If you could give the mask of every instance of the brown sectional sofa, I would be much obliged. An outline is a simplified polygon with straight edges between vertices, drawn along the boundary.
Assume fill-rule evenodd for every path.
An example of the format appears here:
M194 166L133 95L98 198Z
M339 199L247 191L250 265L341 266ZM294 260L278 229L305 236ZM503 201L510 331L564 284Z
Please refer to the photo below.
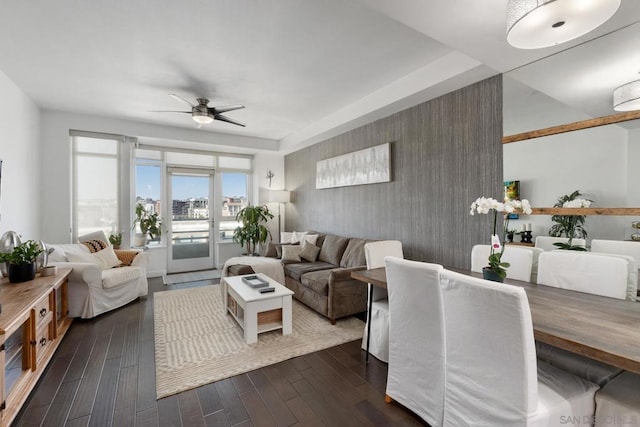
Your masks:
M367 285L350 277L351 272L366 269L364 244L371 240L343 237L337 235L314 233L319 235L315 245L321 248L316 262L299 261L283 261L286 286L293 291L295 298L324 316L330 319L331 323L335 324L336 319L366 311L367 297ZM229 275L244 274L250 274L254 271L248 266L229 266Z

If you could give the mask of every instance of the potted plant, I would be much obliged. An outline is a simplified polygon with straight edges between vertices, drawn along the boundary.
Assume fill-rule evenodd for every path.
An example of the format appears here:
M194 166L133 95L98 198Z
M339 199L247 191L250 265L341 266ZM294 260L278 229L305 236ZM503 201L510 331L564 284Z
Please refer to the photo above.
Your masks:
M114 234L110 234L108 238L109 242L113 245L114 249L119 249L122 243L122 239L123 235L122 232L121 232Z
M160 236L162 227L162 220L157 213L150 214L147 212L142 204L138 203L135 209L136 217L134 220L132 230L135 230L138 224L141 233L136 233L134 241L134 246L144 246L147 240L147 236L152 240L153 240Z
M266 242L267 237L271 238L271 234L265 223L275 216L269 212L267 205L257 206L249 205L238 212L236 216L236 221L243 223L234 230L233 241L238 243L243 246L246 246L247 255L255 255L256 245Z
M532 211L528 199L518 200L508 200L503 203L491 198L480 197L471 204L470 215L481 214L488 214L493 210L493 220L491 240L491 250L488 259L488 265L483 268L483 278L491 281L503 282L507 274L507 269L511 264L501 261L505 246L505 239L500 239L497 233L497 226L498 212L502 212L503 222L503 231L506 233L509 229L509 214L519 209L525 214L530 214Z
M38 256L43 250L38 243L32 240L29 240L13 248L11 252L0 254L0 262L6 262L8 265L8 274L10 283L16 283L28 281L34 279L36 274L36 260Z
M584 215L552 215L551 220L556 223L549 229L549 236L556 237L560 237L564 236L568 237L568 243L554 243L554 246L567 250L582 251L586 251L586 248L579 246L573 246L572 243L573 238L587 238L587 231L584 225L586 218ZM582 194L579 189L569 194L561 196L554 205L554 208L589 207L592 202L591 200L578 198L584 194Z

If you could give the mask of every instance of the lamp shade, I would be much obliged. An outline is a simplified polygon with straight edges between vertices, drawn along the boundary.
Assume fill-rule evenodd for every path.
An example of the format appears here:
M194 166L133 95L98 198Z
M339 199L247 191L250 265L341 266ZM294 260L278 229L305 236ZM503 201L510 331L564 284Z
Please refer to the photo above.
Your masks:
M507 40L512 46L523 49L534 49L547 47L563 43L581 36L593 30L604 23L615 14L621 4L621 0L509 0L507 6Z
M619 111L627 111L640 110L640 80L637 80L618 87L614 90L613 99L614 110Z
M286 203L290 202L291 198L291 192L286 190L268 190L266 193L266 198L265 202L270 203Z

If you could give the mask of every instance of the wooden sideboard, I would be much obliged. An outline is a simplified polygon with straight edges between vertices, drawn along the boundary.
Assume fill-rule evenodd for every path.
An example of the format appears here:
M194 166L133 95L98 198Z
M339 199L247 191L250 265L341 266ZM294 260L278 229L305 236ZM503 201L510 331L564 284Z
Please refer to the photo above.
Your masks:
M57 275L42 277L38 275L33 281L18 283L9 283L7 278L0 279L0 302L2 311L0 315L0 365L4 367L0 380L0 425L8 426L18 413L49 362L73 320L68 317L68 285L67 278L72 269L58 269Z

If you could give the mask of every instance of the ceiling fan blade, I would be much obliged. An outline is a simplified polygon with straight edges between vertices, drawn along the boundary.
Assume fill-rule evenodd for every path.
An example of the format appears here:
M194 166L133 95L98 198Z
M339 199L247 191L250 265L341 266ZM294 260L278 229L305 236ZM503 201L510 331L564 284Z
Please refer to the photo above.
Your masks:
M242 123L229 118L220 114L215 114L214 117L215 120L218 120L226 122L237 125L242 127L246 127L246 125Z
M187 113L192 114L192 112L190 111L183 111L165 110L149 110L149 112L164 112L181 113Z
M211 114L218 114L236 110L243 109L245 108L245 106L240 104L236 104L238 105L233 105L216 107L212 107L208 109Z
M179 95L172 93L171 93L168 95L174 98L182 101L186 103L192 107L196 106L189 101Z

